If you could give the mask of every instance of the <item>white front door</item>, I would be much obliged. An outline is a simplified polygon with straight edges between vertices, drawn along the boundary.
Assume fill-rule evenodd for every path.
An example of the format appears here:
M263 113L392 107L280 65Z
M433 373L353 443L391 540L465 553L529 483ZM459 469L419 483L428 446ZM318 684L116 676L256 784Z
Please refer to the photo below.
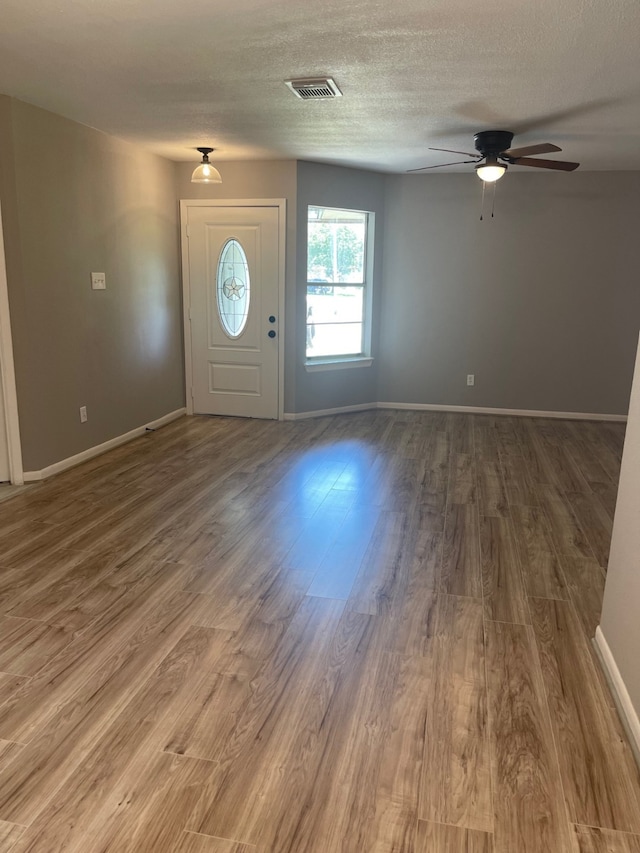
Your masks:
M279 291L280 287L279 236L280 207L274 206L198 206L185 202L182 214L186 219L188 289L193 410L198 413L278 419L279 395Z

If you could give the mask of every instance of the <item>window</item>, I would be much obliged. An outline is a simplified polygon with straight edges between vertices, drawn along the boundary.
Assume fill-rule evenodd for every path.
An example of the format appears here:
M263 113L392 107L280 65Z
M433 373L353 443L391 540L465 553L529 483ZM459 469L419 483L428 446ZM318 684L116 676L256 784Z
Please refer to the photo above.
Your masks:
M306 334L306 358L309 365L368 358L370 354L370 279L371 269L370 234L372 230L373 214L359 211L308 206Z

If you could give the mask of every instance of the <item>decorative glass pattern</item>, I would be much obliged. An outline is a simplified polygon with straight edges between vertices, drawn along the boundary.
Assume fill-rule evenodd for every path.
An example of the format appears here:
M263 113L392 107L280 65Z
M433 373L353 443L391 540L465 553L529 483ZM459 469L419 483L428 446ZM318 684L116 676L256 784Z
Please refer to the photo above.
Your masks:
M250 279L246 255L240 243L233 237L225 243L220 254L217 271L217 286L216 290L218 314L225 333L231 338L238 338L242 333L247 323L250 300Z

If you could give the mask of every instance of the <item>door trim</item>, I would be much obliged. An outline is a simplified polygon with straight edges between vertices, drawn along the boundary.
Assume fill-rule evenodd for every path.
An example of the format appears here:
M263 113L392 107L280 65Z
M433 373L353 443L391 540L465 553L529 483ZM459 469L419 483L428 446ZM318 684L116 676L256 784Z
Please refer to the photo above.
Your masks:
M278 420L284 420L284 403L285 311L286 215L286 198L278 199L216 199L189 199L180 201L182 273L184 340L186 406L188 415L194 415L194 405L192 392L193 380L193 370L191 350L191 331L190 314L191 300L189 258L187 231L188 209L194 207L240 208L250 207L278 208L279 241L278 250L278 410Z
M3 403L7 440L10 479L13 484L21 486L24 482L24 477L19 422L16 381L11 329L10 310L8 295L8 283L7 279L2 221L0 211L0 357L1 371L0 392L3 396Z

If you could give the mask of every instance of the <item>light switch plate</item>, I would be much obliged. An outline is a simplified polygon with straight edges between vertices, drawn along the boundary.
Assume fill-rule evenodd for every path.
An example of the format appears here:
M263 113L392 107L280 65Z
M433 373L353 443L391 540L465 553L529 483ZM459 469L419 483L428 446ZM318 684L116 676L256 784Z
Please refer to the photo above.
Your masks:
M91 285L93 290L106 290L106 277L105 273L101 272L91 272Z

